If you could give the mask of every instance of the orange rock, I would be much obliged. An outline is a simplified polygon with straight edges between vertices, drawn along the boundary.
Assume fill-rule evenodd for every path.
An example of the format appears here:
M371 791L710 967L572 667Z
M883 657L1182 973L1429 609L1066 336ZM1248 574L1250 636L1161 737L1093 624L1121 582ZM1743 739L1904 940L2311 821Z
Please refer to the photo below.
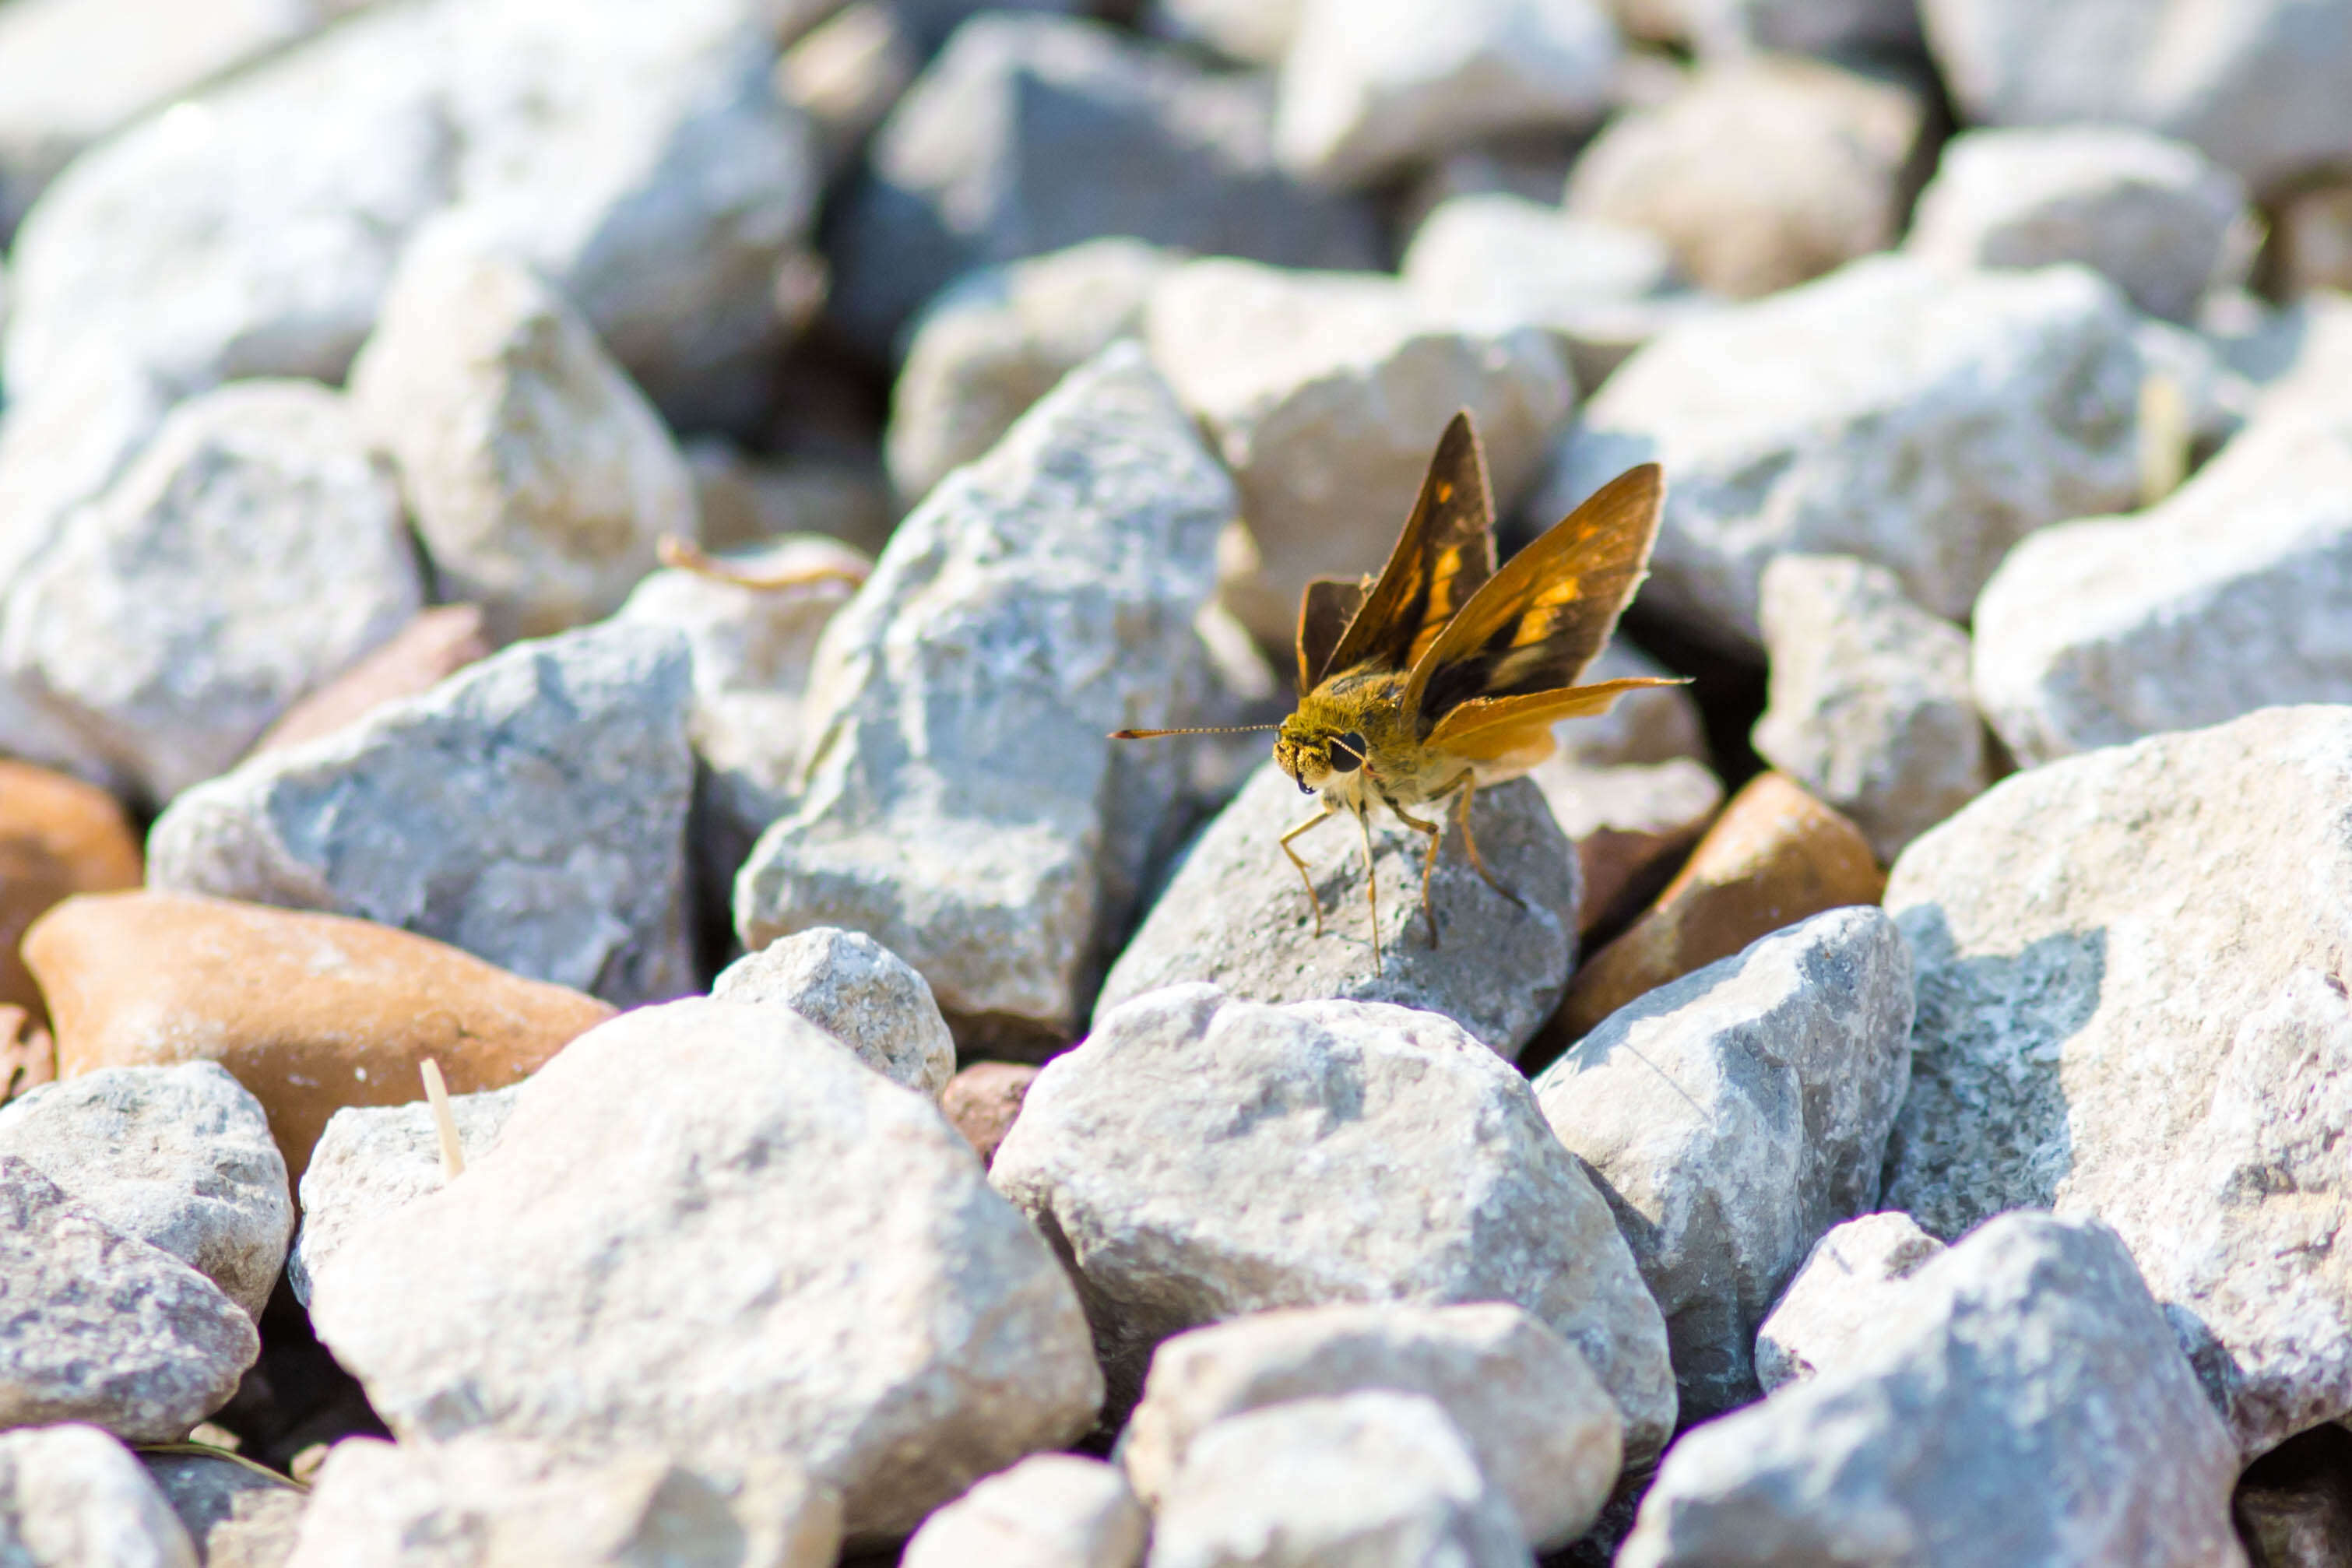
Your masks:
M1580 1037L1616 1009L1659 985L1738 952L1758 938L1831 908L1879 902L1886 879L1858 827L1782 773L1767 772L1736 794L1665 891L1623 933L1593 954L1578 971L1548 1035L1563 1041Z
M1703 763L1684 756L1659 763L1588 767L1554 757L1531 774L1558 821L1576 847L1581 873L1578 924L1580 939L1623 928L1658 894L1722 805L1722 785Z
M419 1063L434 1058L454 1093L500 1088L528 1076L574 1037L614 1015L611 1005L564 987L526 979L434 940L368 921L183 894L146 891L70 898L41 919L24 941L25 957L50 1005L60 1078L107 1067L216 1060L260 1100L292 1173L299 1178L329 1117L343 1106L404 1104L422 1098Z
M941 1093L940 1103L942 1112L979 1153L984 1165L990 1163L1017 1117L1031 1083L1041 1069L1034 1065L997 1061L982 1061L964 1068L954 1075Z
M19 956L19 943L27 928L50 907L71 894L137 888L143 875L140 842L114 797L79 780L14 761L0 761L0 1004L24 1007L36 1024L43 1017L41 994Z
M480 607L470 603L436 607L420 612L402 630L329 683L295 704L252 746L250 755L302 742L340 731L382 705L420 694L493 651Z

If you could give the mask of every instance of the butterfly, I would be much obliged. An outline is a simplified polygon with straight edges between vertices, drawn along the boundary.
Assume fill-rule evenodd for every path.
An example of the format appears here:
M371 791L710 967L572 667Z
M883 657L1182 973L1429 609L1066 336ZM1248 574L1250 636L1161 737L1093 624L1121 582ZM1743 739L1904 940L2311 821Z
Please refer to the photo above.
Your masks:
M1577 685L1646 574L1664 496L1661 468L1647 463L1620 475L1510 561L1497 568L1490 483L1482 450L1466 411L1448 423L1403 530L1377 579L1318 578L1304 590L1297 632L1297 707L1276 729L1274 762L1304 793L1319 796L1319 809L1278 839L1307 889L1319 938L1324 916L1308 868L1293 842L1341 811L1355 817L1364 847L1375 968L1381 963L1370 814L1376 804L1424 837L1421 901L1433 950L1439 939L1429 888L1442 840L1444 806L1452 799L1470 864L1496 892L1521 903L1488 869L1471 833L1470 810L1478 788L1523 775L1554 752L1556 721L1602 713L1627 690L1681 682L1672 678L1634 678ZM1203 731L1123 730L1115 740Z

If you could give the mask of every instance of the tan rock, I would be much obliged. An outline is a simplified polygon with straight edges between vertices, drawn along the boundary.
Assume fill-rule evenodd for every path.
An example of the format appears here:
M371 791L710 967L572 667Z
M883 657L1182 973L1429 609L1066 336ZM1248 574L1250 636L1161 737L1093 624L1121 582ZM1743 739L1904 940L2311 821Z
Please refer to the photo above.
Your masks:
M393 637L322 688L296 703L253 745L253 753L282 748L334 732L387 703L422 694L449 676L493 652L481 607L468 603L425 608Z
M1582 887L1578 920L1580 939L1589 939L1595 931L1618 930L1630 921L1669 879L1678 860L1691 849L1724 802L1722 784L1704 764L1685 756L1655 764L1589 767L1554 757L1530 774L1555 816L1577 847Z
M1011 1130L1030 1086L1041 1068L1032 1064L982 1060L961 1069L951 1079L940 1097L940 1108L953 1126L972 1145L985 1165L992 1163L997 1149Z
M36 1024L43 1016L41 993L17 954L23 933L42 913L68 895L138 887L143 871L139 842L117 801L104 791L73 778L16 761L0 760L0 1004L23 1007Z
M568 988L525 979L430 939L347 917L273 909L193 895L142 891L73 897L43 917L25 937L25 961L47 998L56 1028L60 1077L103 1068L216 1060L262 1102L291 1173L299 1178L329 1117L345 1106L402 1104L420 1098L419 1063L435 1059L454 1093L500 1088L528 1076L573 1037L613 1015L611 1006Z
M56 1058L53 1039L46 1029L34 1022L28 1010L19 1005L0 1004L0 1106L37 1086L55 1080Z
M1759 775L1735 795L1673 882L1625 932L1593 954L1577 973L1547 1035L1562 1041L1580 1037L1617 1008L1664 984L1738 952L1758 938L1832 908L1879 902L1885 879L1859 828L1781 773Z

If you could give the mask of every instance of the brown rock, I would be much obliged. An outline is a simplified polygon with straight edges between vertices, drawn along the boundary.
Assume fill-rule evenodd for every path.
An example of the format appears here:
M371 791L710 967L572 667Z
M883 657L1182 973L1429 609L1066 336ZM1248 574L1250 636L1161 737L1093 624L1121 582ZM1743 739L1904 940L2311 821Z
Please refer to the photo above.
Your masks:
M56 1074L55 1043L47 1030L35 1022L27 1008L11 1004L0 1004L0 1105L32 1089L54 1080Z
M469 603L428 608L415 616L401 631L323 687L295 704L253 745L254 753L287 747L335 732L384 704L421 694L493 651L481 608Z
M499 1088L524 1079L574 1037L614 1015L611 1005L564 987L523 978L436 941L367 921L189 895L145 891L71 898L44 916L24 940L25 958L48 1000L62 1078L105 1067L216 1060L260 1100L293 1176L299 1178L329 1117L344 1106L400 1104L421 1099L419 1063L435 1059L455 1094Z
M989 1164L1017 1118L1027 1090L1041 1068L1030 1064L983 1060L964 1068L954 1075L941 1093L940 1108L958 1131L976 1149L984 1165Z
M142 879L142 860L139 842L117 801L104 791L79 780L14 761L0 761L0 1004L21 1006L37 1025L43 1017L41 994L19 956L19 943L26 929L50 907L72 894L136 888Z
M1736 794L1668 889L1622 935L1598 951L1577 973L1548 1035L1560 1040L1579 1038L1616 1009L1658 986L1738 951L1758 938L1832 908L1880 901L1885 879L1859 828L1783 774L1767 772Z
M1704 764L1685 757L1652 765L1583 767L1559 757L1547 762L1531 774L1556 818L1576 846L1581 874L1579 938L1622 928L1658 893L1723 804L1722 785Z

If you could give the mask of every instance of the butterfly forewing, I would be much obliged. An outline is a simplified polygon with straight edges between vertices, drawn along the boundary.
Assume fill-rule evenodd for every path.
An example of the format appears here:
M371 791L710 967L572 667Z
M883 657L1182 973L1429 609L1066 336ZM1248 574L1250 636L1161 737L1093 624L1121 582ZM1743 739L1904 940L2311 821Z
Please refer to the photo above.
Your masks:
M1456 413L1440 440L1414 508L1378 581L1352 617L1326 664L1312 679L1367 665L1406 670L1433 645L1450 619L1492 578L1495 569L1491 497L1482 452L1466 414Z

